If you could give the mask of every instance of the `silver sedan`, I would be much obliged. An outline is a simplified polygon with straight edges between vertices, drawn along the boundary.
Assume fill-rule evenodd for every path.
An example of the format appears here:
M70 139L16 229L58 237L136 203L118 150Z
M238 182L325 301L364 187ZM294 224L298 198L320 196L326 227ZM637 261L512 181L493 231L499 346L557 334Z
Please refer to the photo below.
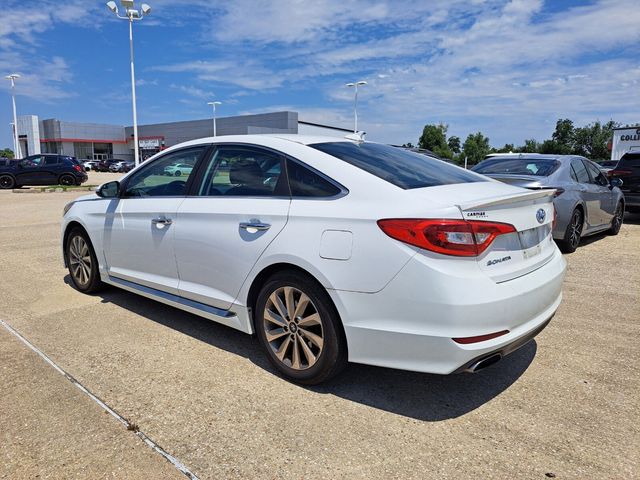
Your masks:
M619 178L608 180L595 163L583 157L567 155L515 154L489 156L471 170L505 183L529 189L541 189L552 188L556 189L554 204L556 211L556 222L553 232L553 236L563 252L568 253L575 251L582 237L604 231L614 235L618 233L623 222L624 208L624 196L618 187L622 184Z

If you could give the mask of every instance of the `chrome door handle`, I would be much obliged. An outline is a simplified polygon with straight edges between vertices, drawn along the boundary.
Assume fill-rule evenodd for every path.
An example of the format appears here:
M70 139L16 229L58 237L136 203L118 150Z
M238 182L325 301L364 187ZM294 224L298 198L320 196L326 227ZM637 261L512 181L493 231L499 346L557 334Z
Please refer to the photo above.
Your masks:
M256 221L251 221L249 222L242 222L239 224L240 228L247 230L266 231L272 226L269 224Z
M172 224L172 220L168 218L162 217L158 217L160 218L156 218L152 219L152 224L159 226L161 229L161 226L170 225Z

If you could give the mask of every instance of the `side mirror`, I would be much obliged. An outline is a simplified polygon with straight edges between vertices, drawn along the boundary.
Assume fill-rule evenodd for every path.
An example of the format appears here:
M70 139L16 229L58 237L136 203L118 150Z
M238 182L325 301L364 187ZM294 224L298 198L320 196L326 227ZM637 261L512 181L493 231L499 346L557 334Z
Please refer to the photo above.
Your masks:
M611 187L620 187L623 185L623 181L622 179L618 177L613 177L609 182Z
M97 195L102 198L118 198L120 191L120 183L117 181L112 181L101 185L96 191Z

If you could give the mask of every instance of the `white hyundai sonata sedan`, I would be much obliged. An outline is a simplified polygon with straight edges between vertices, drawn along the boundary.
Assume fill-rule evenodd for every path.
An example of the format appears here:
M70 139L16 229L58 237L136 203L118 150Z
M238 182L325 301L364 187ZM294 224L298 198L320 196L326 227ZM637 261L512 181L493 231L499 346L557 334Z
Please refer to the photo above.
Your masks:
M177 145L156 155L117 182L105 183L93 194L66 205L62 227L64 260L75 288L89 294L108 284L148 297L251 334L256 334L272 364L289 379L306 384L320 383L339 372L348 361L439 374L481 370L529 341L547 325L560 303L566 263L552 240L553 191L530 191L504 184L423 155L380 144L344 139L290 135L242 135L200 139ZM177 163L192 166L179 177L164 175L166 168Z

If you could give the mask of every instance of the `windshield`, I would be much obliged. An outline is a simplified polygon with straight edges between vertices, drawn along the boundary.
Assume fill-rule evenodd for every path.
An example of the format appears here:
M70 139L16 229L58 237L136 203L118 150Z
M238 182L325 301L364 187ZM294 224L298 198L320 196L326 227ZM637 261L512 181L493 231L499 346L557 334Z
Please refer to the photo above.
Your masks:
M560 164L557 160L547 159L525 158L490 158L476 165L472 170L475 172L487 175L492 174L528 175L537 176L547 176L554 172Z
M430 157L391 146L373 143L355 143L342 141L314 144L309 146L344 161L403 189L408 189L462 183L487 181L481 177L463 169Z

